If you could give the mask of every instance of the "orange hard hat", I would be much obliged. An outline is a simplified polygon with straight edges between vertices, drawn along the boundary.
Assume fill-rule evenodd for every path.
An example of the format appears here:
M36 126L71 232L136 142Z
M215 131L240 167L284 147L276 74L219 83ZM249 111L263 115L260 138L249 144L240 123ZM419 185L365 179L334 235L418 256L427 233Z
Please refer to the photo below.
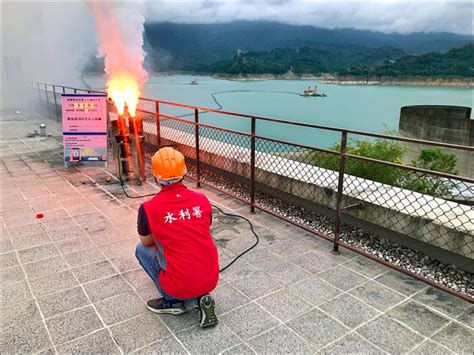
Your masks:
M160 149L153 155L152 159L152 172L155 177L159 180L167 181L179 179L183 178L187 171L183 154L171 147L165 147Z

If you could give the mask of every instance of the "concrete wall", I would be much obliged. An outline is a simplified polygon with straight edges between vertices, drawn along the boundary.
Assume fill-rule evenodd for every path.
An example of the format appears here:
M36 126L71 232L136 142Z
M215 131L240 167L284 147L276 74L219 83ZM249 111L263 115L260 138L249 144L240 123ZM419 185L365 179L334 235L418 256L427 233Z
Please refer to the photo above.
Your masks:
M467 146L474 146L474 121L470 119L471 115L471 107L426 105L418 105L416 106L406 106L401 108L399 127L399 132L400 136ZM457 169L460 175L470 177L474 177L474 154L468 152L452 149L442 148L445 152L455 154L457 158ZM420 149L428 147L409 143L403 143L408 149L403 158L404 162L409 163L418 157Z
M378 232L381 237L392 235L398 236L397 242L403 245L420 249L436 258L455 263L464 268L474 272L474 212L471 207L371 181L352 176L345 175L344 202L347 206L359 202L363 208L348 212L346 216L358 221L359 226ZM280 157L268 153L256 152L256 178L259 189L278 197L317 211L326 210L325 214L331 216L335 207L338 175L336 172ZM250 157L249 149L201 137L201 161L204 166L242 182L248 181ZM192 160L194 148L188 145L194 140L188 134L169 127L161 127L162 139L165 144L173 144L185 153L189 152Z

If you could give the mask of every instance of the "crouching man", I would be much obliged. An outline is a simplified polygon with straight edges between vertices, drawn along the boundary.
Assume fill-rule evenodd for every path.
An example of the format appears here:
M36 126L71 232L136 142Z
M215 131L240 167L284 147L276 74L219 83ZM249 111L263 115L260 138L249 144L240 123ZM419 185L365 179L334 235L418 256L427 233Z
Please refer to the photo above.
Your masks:
M218 254L210 232L212 208L207 198L202 194L187 189L182 180L187 171L183 154L170 147L165 147L156 152L152 159L152 171L156 181L163 187L156 196L141 205L139 209L137 226L140 240L136 248L136 258L153 281L162 297L147 301L147 308L154 313L164 313L178 315L186 312L185 301L195 301L201 312L200 327L211 327L217 324L214 299L209 293L216 288L219 275Z

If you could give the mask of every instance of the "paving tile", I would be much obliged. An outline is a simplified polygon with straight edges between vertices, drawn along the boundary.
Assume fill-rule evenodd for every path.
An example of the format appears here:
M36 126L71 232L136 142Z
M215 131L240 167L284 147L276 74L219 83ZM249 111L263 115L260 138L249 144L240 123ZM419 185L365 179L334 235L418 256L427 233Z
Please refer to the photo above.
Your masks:
M291 284L312 276L312 274L300 267L292 263L288 262L284 262L279 264L272 268L266 269L263 271L267 274L274 280L284 285L289 285Z
M260 249L255 251L253 250L248 253L242 258L246 261L251 265L257 269L263 270L264 269L276 267L280 264L286 260L279 256L264 249Z
M64 271L62 272L54 273L47 276L36 279L30 282L32 293L37 297L48 294L71 288L77 285L77 281L74 277L70 271Z
M17 330L28 324L38 322L42 320L39 309L36 304L35 300L30 300L25 302L16 304L8 307L1 310L0 327L1 332L4 332L12 330Z
M50 348L52 345L45 326L42 321L32 324L26 324L22 327L20 329L14 330L0 334L0 353L5 354L14 354L12 353L23 354L38 352Z
M386 272L391 269L379 263L366 257L360 256L345 263L344 262L344 266L352 270L362 274L369 278L373 278L382 274Z
M4 239L0 240L0 253L4 253L13 251L14 249L13 245L10 239L8 238L9 239Z
M162 354L185 355L189 354L184 348L178 341L174 336L169 336L165 338L151 344L135 352L138 354L144 355L147 354L155 354L153 355Z
M77 226L76 222L75 221L72 217L63 217L59 218L46 220L42 223L45 228L48 232L53 231L59 229L63 229L67 227L73 227Z
M24 273L21 267L19 266L15 266L13 267L7 268L0 270L0 284L2 285L6 285L17 282L21 281L26 278L25 277ZM5 287L7 286L3 286L1 287Z
M472 305L467 309L462 313L462 314L458 316L457 320L464 324L469 326L472 328L474 328L474 305Z
M338 263L314 251L310 251L302 255L296 257L292 260L295 264L299 265L312 273L316 274L331 268L337 265Z
M108 298L95 304L96 308L106 325L110 325L132 318L141 313L148 311L144 302L135 292L129 292L120 295Z
M357 330L358 333L373 343L378 345L382 349L391 353L399 353L409 351L415 347L418 344L422 342L424 338L386 316L381 316L376 319L371 321Z
M449 319L441 316L420 304L412 301L406 301L387 312L386 315L399 321L407 325L412 329L428 337L434 334L449 322Z
M109 259L112 264L122 273L139 268L141 267L138 262L138 261L135 256L134 253L129 253L131 254L111 258Z
M116 275L108 278L95 281L84 285L84 289L89 296L92 302L97 302L113 296L132 291L131 287L127 283L120 275Z
M59 354L120 354L120 351L107 329L104 329L68 343L57 348Z
M293 236L290 240L279 240L275 243L272 244L267 247L268 250L290 261L292 261L297 257L310 251L312 248L313 243L311 243L306 240L301 238L297 238L297 236Z
M189 310L185 313L178 316L174 315L169 315L165 314L159 315L160 318L167 327L175 334L180 331L186 329L191 328L200 323L200 314L197 308L193 309L188 305ZM157 297L155 294L155 298Z
M352 289L349 293L380 311L384 311L405 299L405 297L375 282L370 281L363 284L354 289Z
M4 286L0 287L0 308L4 308L9 306L13 304L23 302L33 297L26 281L21 281L21 282L10 284L4 287Z
M155 287L154 283L152 280L144 270L140 268L135 270L125 272L123 275L128 282L136 289L140 289L151 286Z
M281 325L249 341L248 344L255 352L265 354L308 354L313 352L308 342L297 335L290 329L284 325Z
M12 239L12 243L15 249L26 249L51 243L51 241L47 233L43 232L44 233L40 233L31 235L17 237L13 237Z
M380 276L375 279L376 281L381 283L390 288L407 296L409 296L417 292L422 290L428 286L424 283L410 276L404 274L397 271L392 270Z
M117 274L117 272L110 262L106 261L100 261L102 262L87 265L72 269L71 270L80 283L84 283L103 278Z
M45 230L41 223L37 222L18 227L10 228L8 228L9 233L11 237L15 239L18 238L29 236L37 234L43 233L46 231Z
M72 268L78 267L103 261L107 260L105 256L98 248L91 248L93 249L82 250L78 252L71 253L63 255L63 257L68 264Z
M212 293L216 303L216 314L222 314L234 309L247 303L251 301L249 298L235 289L230 285L226 284L217 287Z
M56 244L63 255L64 254L72 253L88 249L93 248L94 246L93 242L86 236L80 236L80 237L63 240L56 242Z
M220 324L214 328L202 329L198 326L179 332L176 335L178 338L192 354L216 354L231 347L241 341L225 326Z
M252 276L257 270L243 260L238 260L237 262L233 264L230 268L224 271L220 274L220 279L223 279L229 282L231 282L245 276L248 277L248 276Z
M286 290L281 290L257 300L256 302L265 309L276 317L283 321L286 321L299 315L310 309L311 305L302 299Z
M15 252L7 252L9 253L0 254L0 269L2 269L18 265L19 263L19 261Z
M313 309L290 321L286 324L306 339L312 342L318 349L326 345L347 333L350 330L332 318L317 309Z
M83 308L60 314L54 317L47 319L46 323L54 343L58 345L85 335L103 327L102 323L91 305Z
M332 298L340 294L340 291L325 281L316 276L315 276L293 284L288 287L290 291L305 300L311 304L315 306L326 302Z
M54 244L50 243L27 249L19 250L18 255L20 259L23 264L32 262L36 262L45 259L49 259L59 254L57 249Z
M453 318L455 318L461 314L464 311L471 307L470 303L458 297L449 294L443 291L432 287L429 287L424 290L418 294L413 297L416 300L423 304L433 308Z
M319 308L340 321L349 328L354 328L381 314L379 312L362 302L347 294L343 294L338 296L330 301L321 305Z
M474 331L464 326L454 322L453 322L444 328L432 337L432 340L444 346L457 353L461 353L470 354L474 353L474 342L472 341L474 338Z
M431 355L437 355L454 354L453 352L446 348L440 345L429 340L427 340L424 342L415 349L414 350L410 352L410 354Z
M364 355L373 354L384 354L386 353L377 348L372 344L357 334L353 333L347 335L328 346L321 351L322 354L366 354Z
M43 314L45 318L49 318L62 313L76 309L76 308L80 308L90 303L87 297L83 291L81 287L74 287L66 290L44 296L38 298L38 303Z
M52 258L30 263L24 265L25 272L30 280L32 280L55 273L66 270L69 268L68 266L61 256L57 256Z
M327 281L336 287L342 290L346 291L350 289L367 281L368 279L340 265L334 268L323 272L318 275L321 278Z
M93 242L94 244L98 246L115 242L120 240L127 239L127 236L123 234L116 228L112 228L101 232L89 234L90 238Z
M260 272L256 272L253 276L245 276L241 278L230 283L234 287L251 299L255 299L276 291L282 288L282 285L273 280L266 275Z
M115 325L110 328L114 338L122 350L127 353L150 344L156 341L166 337L171 334L160 321L159 317L150 312L141 314L136 317Z
M276 326L280 323L278 319L274 317L262 308L253 302L248 304L227 313L224 316L220 317L220 321L227 325L241 340L246 340L260 334L265 331Z
M241 343L223 352L222 355L230 355L235 354L244 355L255 354L255 353L249 346L244 343Z
M87 236L87 235L80 226L73 226L67 228L50 231L48 233L49 236L52 241L57 242L68 239L74 239L79 237L83 237Z

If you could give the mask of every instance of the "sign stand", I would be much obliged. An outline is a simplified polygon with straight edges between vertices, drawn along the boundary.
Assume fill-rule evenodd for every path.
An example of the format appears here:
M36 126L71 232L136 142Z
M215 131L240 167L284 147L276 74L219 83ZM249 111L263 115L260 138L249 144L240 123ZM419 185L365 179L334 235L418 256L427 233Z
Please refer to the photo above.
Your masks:
M107 168L107 106L105 94L63 94L61 103L62 107L62 115L64 158L64 164L67 168L69 164L98 162L104 163Z

